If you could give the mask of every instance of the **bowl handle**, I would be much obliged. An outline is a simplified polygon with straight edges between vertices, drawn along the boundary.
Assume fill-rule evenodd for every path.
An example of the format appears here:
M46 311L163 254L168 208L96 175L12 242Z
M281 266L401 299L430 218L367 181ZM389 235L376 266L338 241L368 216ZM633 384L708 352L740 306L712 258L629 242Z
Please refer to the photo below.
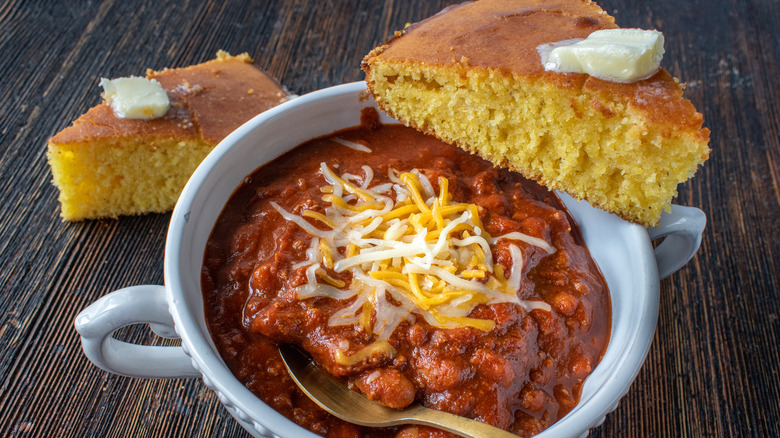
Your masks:
M167 338L177 337L173 320L168 311L168 303L164 286L150 285L141 285L126 288L113 292L101 298L85 309L76 317L75 326L80 335L84 352L95 365L109 372L132 377L159 378L193 377L202 375L193 367L191 359L180 346L153 346L133 344L117 340L112 336L115 331L125 326L134 324L149 323L155 333Z
M698 208L673 205L671 213L664 213L661 217L659 227L647 228L650 240L665 237L664 241L653 250L657 263L659 275L659 279L666 278L678 270L693 258L700 245L703 231L706 225L706 215Z

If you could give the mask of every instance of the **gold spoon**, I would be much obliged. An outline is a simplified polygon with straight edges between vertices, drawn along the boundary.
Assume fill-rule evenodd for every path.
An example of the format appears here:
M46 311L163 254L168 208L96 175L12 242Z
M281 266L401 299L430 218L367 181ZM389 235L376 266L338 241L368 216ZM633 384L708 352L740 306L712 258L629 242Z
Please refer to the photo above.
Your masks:
M337 417L348 422L368 427L384 427L408 424L414 424L430 426L469 438L519 438L516 435L481 422L452 414L427 408L416 404L400 410L389 408L379 403L371 401L363 395L351 390L316 367L307 356L293 345L279 345L279 351L291 377L307 396L325 410Z

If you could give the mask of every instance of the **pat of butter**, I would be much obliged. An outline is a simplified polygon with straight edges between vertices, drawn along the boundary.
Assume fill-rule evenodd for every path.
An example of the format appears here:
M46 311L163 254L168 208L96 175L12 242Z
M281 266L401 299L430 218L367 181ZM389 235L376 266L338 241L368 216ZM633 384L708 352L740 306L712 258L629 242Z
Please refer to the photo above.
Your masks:
M111 79L101 78L100 85L104 90L102 97L111 107L117 117L133 119L152 119L161 117L168 111L170 104L168 96L158 81L153 79L151 80L141 77Z
M624 83L629 83L648 78L658 71L664 52L664 39L662 33L654 30L628 29L610 29L592 32L586 39L568 40L539 46L538 50L542 58L542 62L546 70L564 73L585 73L603 80Z

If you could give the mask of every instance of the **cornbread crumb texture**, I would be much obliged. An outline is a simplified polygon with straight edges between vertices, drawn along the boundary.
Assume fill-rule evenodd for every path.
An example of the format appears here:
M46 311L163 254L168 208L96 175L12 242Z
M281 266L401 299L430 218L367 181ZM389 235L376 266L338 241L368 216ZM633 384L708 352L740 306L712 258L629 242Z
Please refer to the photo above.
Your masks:
M595 30L615 28L614 19L590 1L518 0L514 1L482 0L450 8L409 28L390 41L374 50L363 60L367 83L380 107L403 122L480 155L498 165L515 169L553 189L560 189L627 219L648 226L656 225L664 208L668 210L679 183L691 177L708 156L709 129L702 129L703 118L683 96L681 87L664 69L645 80L628 84L608 82L582 74L545 72L536 48L541 44L586 36Z
M75 220L168 211L172 209L182 189L197 166L219 141L252 117L286 100L287 93L277 81L253 65L248 55L231 56L220 50L217 59L190 67L157 71L147 70L147 78L159 80L172 102L169 110L162 118L143 120L118 118L105 102L94 107L68 127L49 140L48 159L52 169L54 183L60 191L61 213L64 220Z

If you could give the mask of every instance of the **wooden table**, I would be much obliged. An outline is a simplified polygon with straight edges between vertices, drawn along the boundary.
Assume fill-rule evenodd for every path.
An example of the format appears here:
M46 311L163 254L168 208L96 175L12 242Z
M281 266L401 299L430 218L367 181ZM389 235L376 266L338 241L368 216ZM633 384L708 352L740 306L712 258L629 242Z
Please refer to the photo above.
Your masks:
M258 63L298 94L363 78L358 65L363 55L397 29L437 12L451 0L383 0L189 1L94 1L64 2L4 0L0 12L0 291L0 436L37 437L66 436L154 436L233 437L247 436L200 380L147 380L118 377L92 366L83 354L72 322L80 310L110 291L130 285L163 283L163 249L169 214L63 224L45 155L46 140L99 101L98 78L144 74L145 69L184 66L212 58L218 49L252 54ZM601 0L601 4L624 27L659 28L665 33L667 54L662 64L687 86L686 95L704 115L712 134L710 159L691 181L681 185L676 203L703 208L709 220L697 258L661 284L661 305L656 336L643 369L616 411L591 433L594 437L739 436L780 436L780 191L780 3L774 0ZM122 329L120 338L143 343L161 343L145 326Z

